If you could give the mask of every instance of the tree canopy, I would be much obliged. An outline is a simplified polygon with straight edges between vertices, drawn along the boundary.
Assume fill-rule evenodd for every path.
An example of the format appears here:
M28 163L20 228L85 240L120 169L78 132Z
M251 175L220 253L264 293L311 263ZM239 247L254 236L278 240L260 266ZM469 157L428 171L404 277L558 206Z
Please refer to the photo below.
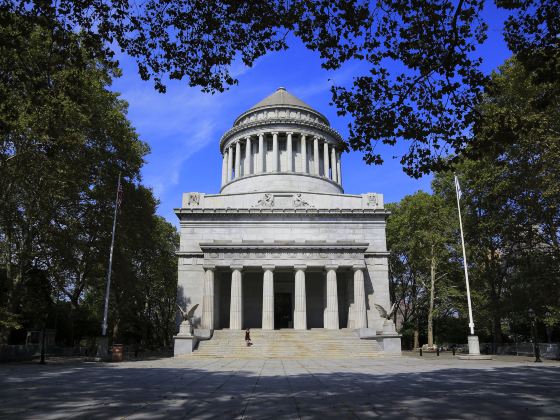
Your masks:
M140 184L140 169L149 150L147 144L140 140L126 117L127 104L108 89L113 77L119 74L116 65L105 58L99 45L91 43L87 34L66 31L48 20L1 11L0 15L0 284L0 341L5 342L15 326L31 329L59 324L60 340L72 345L85 335L95 336L99 334L117 178L120 172L123 177L124 199L119 218L113 299L121 299L119 307L112 305L111 322L116 337L132 334L132 327L117 329L122 319L134 323L138 337L151 344L167 345L174 318L173 304L176 285L175 254L178 238L175 228L155 215L157 203L151 192ZM146 323L146 318L159 320Z
M560 122L558 96L554 94L559 88L559 81L542 81L539 69L529 69L518 60L510 59L494 73L480 108L482 116L477 122L475 133L479 141L486 143L488 152L483 158L465 160L455 168L461 181L462 194L461 205L464 219L465 235L475 319L479 334L497 345L519 334L528 338L531 312L536 315L541 330L540 337L558 337L560 321L560 182ZM387 232L391 255L391 275L396 299L403 302L400 308L405 330L417 331L427 317L429 287L422 282L427 270L417 268L418 255L426 254L426 246L422 241L428 229L439 235L429 241L437 245L443 239L449 252L443 257L451 276L445 282L460 291L461 299L436 299L437 319L441 326L451 319L440 314L456 313L466 334L467 320L464 302L463 276L460 267L462 256L455 250L459 244L457 223L450 222L451 232L438 224L443 219L433 208L432 201L451 211L457 207L452 172L437 173L433 182L433 196L421 193L403 199L400 203L393 205L394 213L389 219ZM411 203L416 203L416 213L404 216ZM421 216L430 211L435 219L428 223ZM421 224L416 229L407 229L411 223ZM449 289L443 289L439 296L444 298ZM446 335L440 329L439 338Z
M107 57L111 57L113 45L135 58L141 78L153 80L156 89L163 92L168 79L181 79L208 92L219 92L238 82L231 73L231 65L238 59L249 67L266 52L288 49L288 36L293 35L309 49L318 53L325 69L337 69L353 59L368 63L366 74L356 74L350 86L332 86L332 98L340 114L350 114L348 147L363 152L366 163L381 164L384 159L375 147L379 144L405 144L400 160L406 173L415 177L448 167L478 140L472 133L473 125L479 114L478 107L488 79L481 71L477 48L487 37L487 25L483 18L484 0L408 0L330 0L251 1L225 0L213 1L195 0L147 1L143 2L115 0L61 1L1 0L2 9L24 15L49 19L69 31L81 30L90 44L101 45ZM558 76L558 52L560 20L560 7L555 0L496 1L496 5L509 13L504 29L504 37L511 51L529 68L540 67L542 80Z

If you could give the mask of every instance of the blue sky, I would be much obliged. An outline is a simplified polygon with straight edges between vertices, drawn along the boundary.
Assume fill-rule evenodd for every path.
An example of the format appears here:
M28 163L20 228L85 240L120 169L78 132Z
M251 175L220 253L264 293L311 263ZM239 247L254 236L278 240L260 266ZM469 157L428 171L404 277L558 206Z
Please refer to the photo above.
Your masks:
M182 193L190 191L217 193L220 187L221 173L221 157L219 149L219 140L222 134L229 129L237 116L281 86L312 106L327 117L333 127L346 137L348 120L337 116L335 107L329 106L331 79L338 85L350 85L352 77L362 73L365 66L351 62L336 72L321 69L319 54L307 50L298 40L291 40L290 50L268 54L257 61L251 69L237 64L231 69L240 83L226 92L212 95L203 93L180 82L169 82L166 95L155 92L152 82L143 82L138 75L134 61L124 55L119 58L124 75L113 83L113 89L129 102L129 118L142 139L150 145L151 152L142 171L143 183L152 188L160 203L158 213L174 224L178 225L173 209L180 206ZM393 202L418 190L430 190L430 176L418 180L412 179L404 174L397 159L391 159L399 151L387 146L381 149L386 162L381 166L367 166L359 152L345 153L342 158L343 187L347 193L379 192L385 194L385 202ZM479 49L478 53L484 59L483 70L488 73L504 62L510 56L502 37L502 28L505 15L495 9L493 2L487 2L485 17L489 26L488 39Z

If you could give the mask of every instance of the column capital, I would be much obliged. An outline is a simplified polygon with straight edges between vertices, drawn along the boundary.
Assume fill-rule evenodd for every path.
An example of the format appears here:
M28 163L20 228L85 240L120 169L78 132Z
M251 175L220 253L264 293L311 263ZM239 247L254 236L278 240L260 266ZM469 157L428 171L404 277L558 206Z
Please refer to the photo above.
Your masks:
M324 266L327 271L334 270L336 271L337 270L339 266L335 264L328 264Z
M232 264L231 266L230 264L230 269L235 270L239 270L239 271L243 270L243 265L241 264Z
M294 265L294 267L295 270L300 270L305 271L307 269L307 265L303 264L298 264Z
M320 140L323 138L317 135L313 135L313 139L316 140Z
M244 139L248 141L251 140L251 136L249 135L250 136L245 136Z
M277 131L271 131L270 134L274 135L278 135L280 133Z
M209 270L214 271L216 268L217 267L213 264L203 264L203 269L205 270Z
M264 137L265 133L266 132L259 132L256 134L260 137Z
M292 131L287 131L286 134L288 135L292 135L295 133Z
M365 271L366 267L365 265L353 265L352 267L353 271L357 271L360 270Z
M264 264L266 265L262 265L262 269L266 271L268 270L273 271L274 271L275 267L275 265L269 264Z

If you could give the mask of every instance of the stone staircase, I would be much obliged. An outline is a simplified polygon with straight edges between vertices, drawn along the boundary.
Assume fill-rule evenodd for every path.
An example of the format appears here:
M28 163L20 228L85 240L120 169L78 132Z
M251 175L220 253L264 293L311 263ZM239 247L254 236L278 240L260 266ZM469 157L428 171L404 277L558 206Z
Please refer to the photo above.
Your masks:
M198 347L192 355L205 357L232 358L338 358L365 357L379 357L384 353L376 340L361 340L358 336L356 331L351 329L334 330L320 329L314 329L303 331L288 329L270 331L258 329L251 329L252 346L247 347L244 338L245 330L214 330L213 339L199 342Z

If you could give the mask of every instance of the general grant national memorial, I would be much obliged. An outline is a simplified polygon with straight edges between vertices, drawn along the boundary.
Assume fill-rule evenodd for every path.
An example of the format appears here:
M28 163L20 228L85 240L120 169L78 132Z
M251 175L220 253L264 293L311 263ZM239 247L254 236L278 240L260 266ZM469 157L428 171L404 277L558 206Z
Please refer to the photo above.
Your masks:
M175 338L175 356L194 351L211 356L234 352L252 352L256 355L278 354L287 356L306 352L367 355L380 352L401 354L400 338L392 322L386 318L390 306L387 251L385 231L387 214L381 194L373 191L358 195L345 194L343 189L342 138L323 115L282 88L279 89L239 116L219 141L222 158L222 175L219 193L188 192L183 194L181 208L175 209L180 222L180 249L178 253L178 303L194 310L190 325ZM258 345L246 349L242 330L250 327Z

